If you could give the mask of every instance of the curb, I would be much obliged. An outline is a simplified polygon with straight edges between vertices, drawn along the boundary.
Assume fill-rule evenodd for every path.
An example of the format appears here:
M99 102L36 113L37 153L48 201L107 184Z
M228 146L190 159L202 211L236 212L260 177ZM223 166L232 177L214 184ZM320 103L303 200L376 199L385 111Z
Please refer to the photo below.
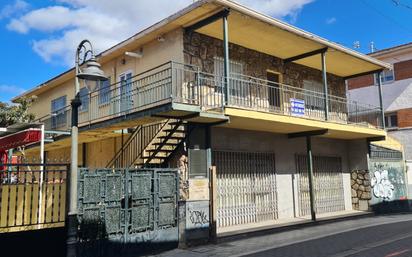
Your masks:
M249 229L231 232L227 232L217 236L216 240L211 243L217 244L229 242L250 237L262 236L270 234L294 230L307 227L320 225L342 221L348 220L352 220L375 216L375 214L371 212L348 215L337 216L333 217L321 218L316 221L307 220L303 221L298 221L292 224L276 225L265 227L253 229Z

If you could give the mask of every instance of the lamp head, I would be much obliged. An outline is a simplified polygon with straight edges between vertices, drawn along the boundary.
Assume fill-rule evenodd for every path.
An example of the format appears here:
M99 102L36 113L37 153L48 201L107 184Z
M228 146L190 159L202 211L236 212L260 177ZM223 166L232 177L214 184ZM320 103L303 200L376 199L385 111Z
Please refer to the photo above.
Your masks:
M96 61L95 57L91 57L86 63L87 67L79 71L78 75L77 76L79 79L95 81L103 81L108 80L104 73L101 69L101 65Z

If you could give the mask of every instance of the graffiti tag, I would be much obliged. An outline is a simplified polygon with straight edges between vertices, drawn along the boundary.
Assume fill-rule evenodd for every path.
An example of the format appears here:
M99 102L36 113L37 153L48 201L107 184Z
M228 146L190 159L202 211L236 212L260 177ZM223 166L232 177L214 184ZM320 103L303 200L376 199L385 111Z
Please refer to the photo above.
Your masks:
M393 198L394 192L394 186L391 182L388 177L388 171L386 170L378 170L373 173L373 177L371 179L371 185L373 189L373 193L377 198L381 198L387 200L389 200Z
M209 222L207 214L203 211L189 210L189 216L191 223L195 225L196 226L202 226L209 223L207 222Z

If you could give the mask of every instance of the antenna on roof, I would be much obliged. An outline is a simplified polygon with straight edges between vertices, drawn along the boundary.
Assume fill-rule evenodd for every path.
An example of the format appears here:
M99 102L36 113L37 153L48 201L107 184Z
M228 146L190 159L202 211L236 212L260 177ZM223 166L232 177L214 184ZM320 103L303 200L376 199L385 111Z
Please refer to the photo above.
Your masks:
M373 41L371 41L370 44L370 52L372 53L376 51L376 49L375 45Z
M359 49L361 47L360 42L361 41L356 40L358 41L354 41L353 44L353 48L355 49Z

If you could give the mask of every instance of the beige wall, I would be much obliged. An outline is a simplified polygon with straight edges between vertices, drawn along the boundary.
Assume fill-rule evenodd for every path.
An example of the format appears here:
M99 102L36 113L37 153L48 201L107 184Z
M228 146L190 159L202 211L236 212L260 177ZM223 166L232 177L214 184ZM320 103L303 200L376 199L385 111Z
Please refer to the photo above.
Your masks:
M111 77L111 83L117 82L121 74L130 71L135 75L136 74L141 73L149 69L172 60L174 61L183 63L183 32L179 29L164 35L164 41L162 42L155 40L134 50L137 51L143 50L143 57L139 59L123 55L102 64L102 68L107 75ZM57 86L38 95L36 100L31 107L30 110L38 118L48 115L51 111L51 101L66 94L67 98L66 106L70 104L70 100L74 97L74 79L71 79ZM83 81L81 81L80 88L84 87L85 85Z
M306 143L305 138L288 139L287 135L243 130L232 129L214 128L212 131L212 150L219 150L243 151L256 152L266 152L275 154L278 201L278 210L279 218L289 218L294 217L298 210L298 182L295 175L297 171L295 158L296 154L306 154ZM312 140L312 148L314 156L327 156L340 157L342 161L343 182L345 210L352 210L351 199L350 170L348 156L348 141L314 137ZM359 151L358 154L366 156L366 148L364 152Z

